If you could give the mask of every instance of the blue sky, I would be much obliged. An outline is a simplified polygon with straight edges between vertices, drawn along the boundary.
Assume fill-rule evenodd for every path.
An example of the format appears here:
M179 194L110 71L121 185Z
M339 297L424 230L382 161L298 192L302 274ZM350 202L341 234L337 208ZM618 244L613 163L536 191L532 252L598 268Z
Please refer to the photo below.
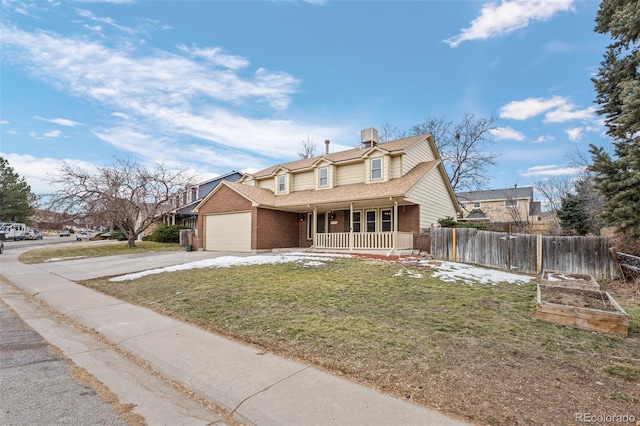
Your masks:
M251 172L282 162L296 160L301 141L311 139L322 153L325 139L331 139L331 151L348 149L360 143L360 129L388 125L405 130L431 116L457 121L466 113L496 118L495 144L487 149L499 153L486 188L525 186L553 176L569 176L578 172L566 157L577 149L586 152L590 143L604 144L603 120L595 114L595 93L592 82L609 39L592 31L599 2L571 0L449 1L46 1L33 2L2 0L1 24L0 153L39 195L50 191L46 181L65 161L82 168L112 165L116 156L186 168L201 181L234 170Z

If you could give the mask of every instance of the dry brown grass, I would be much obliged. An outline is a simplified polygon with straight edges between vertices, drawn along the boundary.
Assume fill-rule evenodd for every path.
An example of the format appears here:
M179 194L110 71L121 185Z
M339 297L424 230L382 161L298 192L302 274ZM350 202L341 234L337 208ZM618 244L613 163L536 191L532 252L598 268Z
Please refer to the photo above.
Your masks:
M495 285L448 283L430 277L430 270L396 263L357 259L343 259L308 269L297 263L194 270L150 276L134 281L114 282L95 280L84 284L120 298L193 323L205 329L248 342L278 354L309 363L389 393L478 424L506 425L525 424L555 425L574 424L574 413L611 414L633 414L640 420L640 385L637 375L640 356L640 302L612 287L608 289L632 316L631 336L625 338L575 330L535 321L535 283L520 286L506 283ZM404 267L424 274L422 279L396 273Z

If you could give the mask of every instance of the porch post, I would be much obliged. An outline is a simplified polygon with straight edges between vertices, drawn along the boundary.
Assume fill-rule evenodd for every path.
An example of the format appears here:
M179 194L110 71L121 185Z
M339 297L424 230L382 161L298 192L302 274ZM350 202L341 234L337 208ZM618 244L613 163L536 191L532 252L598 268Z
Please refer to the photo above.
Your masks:
M316 248L316 243L317 225L318 227L317 220L317 208L315 205L313 208L313 215L312 234L312 246Z
M350 206L350 216L349 220L350 226L349 247L349 251L353 251L353 247L354 245L353 240L354 236L353 231L353 204L351 201Z
M398 243L397 244L398 228L398 202L394 200L393 221L393 229L394 231L393 236L394 234L393 240L394 238L393 245L394 249L397 247Z

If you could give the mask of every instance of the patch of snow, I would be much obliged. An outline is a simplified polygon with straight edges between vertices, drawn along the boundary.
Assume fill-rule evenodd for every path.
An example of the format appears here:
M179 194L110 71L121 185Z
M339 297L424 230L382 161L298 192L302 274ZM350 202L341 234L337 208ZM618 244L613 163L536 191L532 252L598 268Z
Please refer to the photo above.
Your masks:
M461 281L469 285L473 285L477 283L484 284L490 284L495 285L499 283L508 283L520 285L530 282L533 278L528 276L521 275L495 270L475 266L452 262L439 262L437 263L428 263L429 266L437 270L432 276L440 279L446 282L454 282Z
M302 261L306 262L304 266L308 266L312 262L317 262L311 266L316 266L323 261L330 260L331 258L350 257L349 255L336 255L317 253L310 254L299 252L275 255L259 255L243 257L231 256L225 256L159 268L133 273L111 278L109 281L116 282L134 280L146 276L156 274L194 269L211 268L228 267L242 265L255 265L285 263Z
M414 271L404 268L402 269L401 269L392 276L397 277L405 275L406 275L412 278L423 278L423 274L414 272Z
M546 280L551 282L552 281L567 281L565 280L574 281L587 281L583 279L584 278L568 275L566 275L562 273L550 273L552 274L547 274Z

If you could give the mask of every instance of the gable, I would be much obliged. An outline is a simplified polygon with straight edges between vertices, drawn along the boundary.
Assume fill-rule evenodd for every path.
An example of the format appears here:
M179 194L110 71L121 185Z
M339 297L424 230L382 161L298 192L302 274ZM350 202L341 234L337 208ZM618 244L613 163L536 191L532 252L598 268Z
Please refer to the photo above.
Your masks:
M251 209L253 205L252 201L236 191L235 191L225 184L220 184L213 192L194 209L199 213L219 213L239 211L245 211Z

